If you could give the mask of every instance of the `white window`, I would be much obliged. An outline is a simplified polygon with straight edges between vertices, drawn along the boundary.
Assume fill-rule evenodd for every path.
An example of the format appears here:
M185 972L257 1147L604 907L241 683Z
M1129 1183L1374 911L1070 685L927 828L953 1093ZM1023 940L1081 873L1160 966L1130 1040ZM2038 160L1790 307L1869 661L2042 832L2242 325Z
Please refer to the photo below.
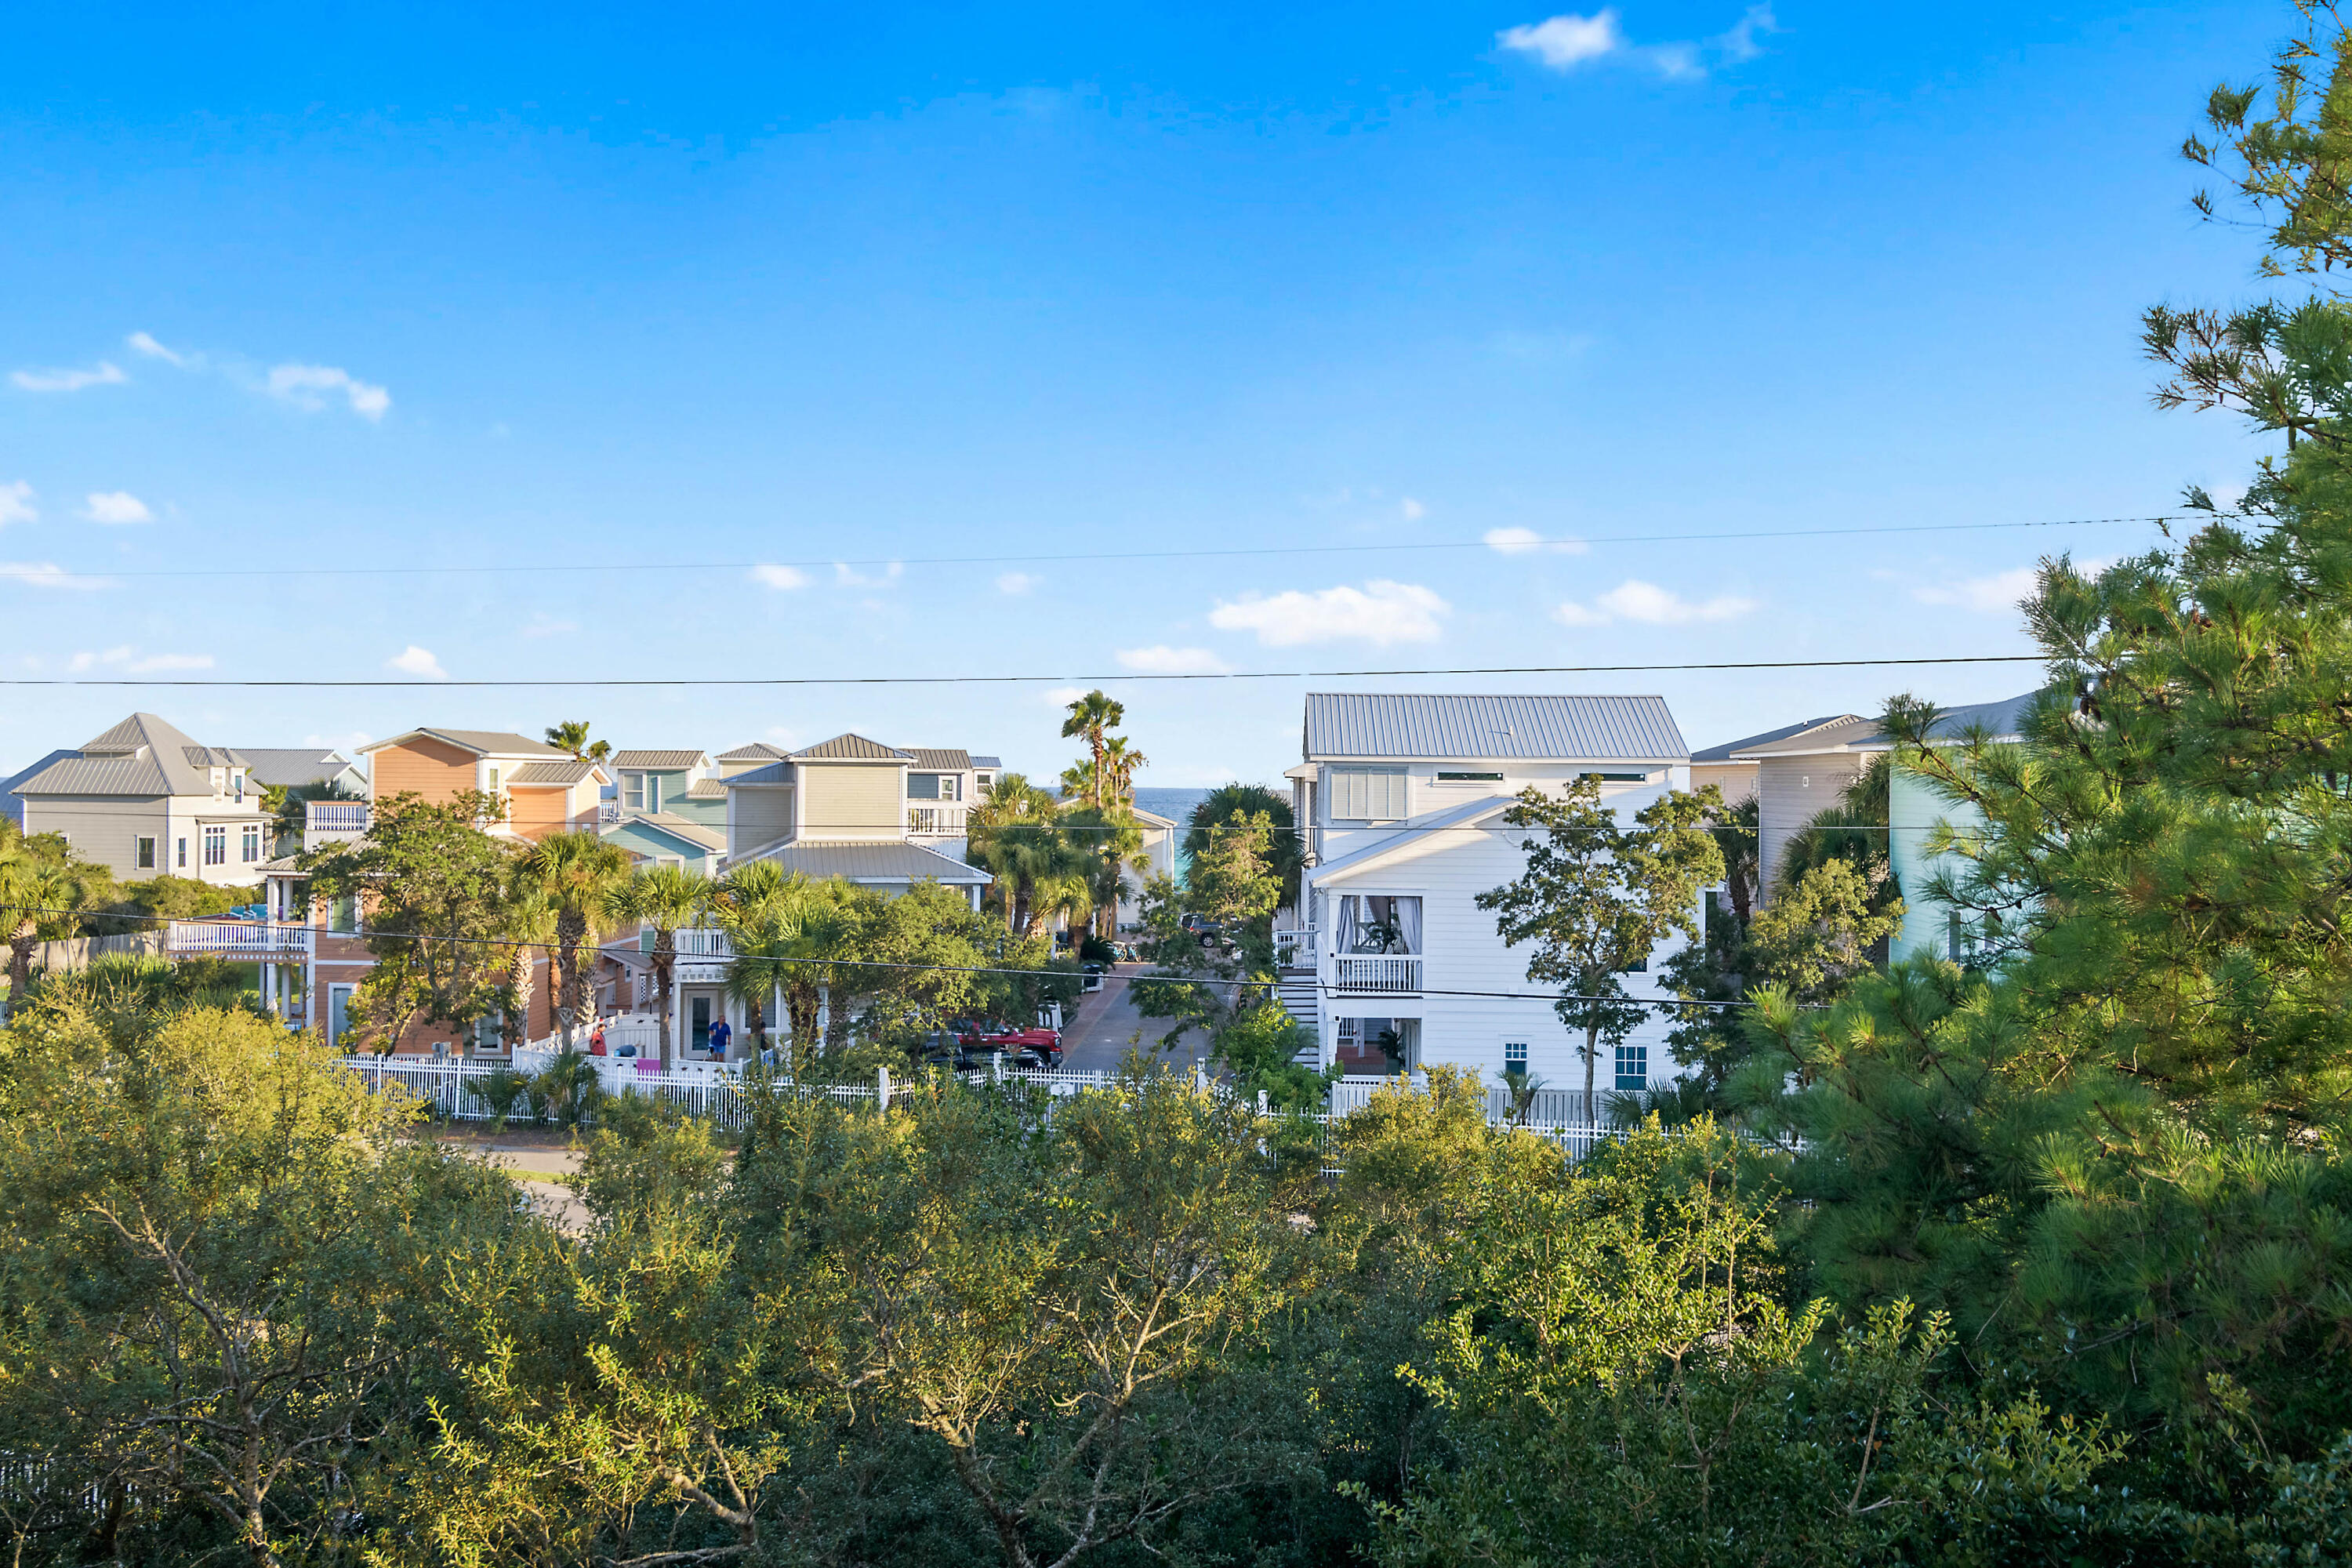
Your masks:
M246 784L246 772L242 769L236 769L232 772L232 784L235 799L238 804L242 804L245 798Z
M627 810L645 810L646 775L637 773L629 773L623 775L623 805Z
M176 868L184 869L187 868L189 859L188 839L184 837L179 837L176 842Z
M908 798L916 800L953 802L961 800L961 774L955 773L910 773L908 776Z
M1469 785L1501 783L1505 775L1500 772L1440 770L1435 774L1435 783L1447 785Z
M215 826L203 828L204 856L203 864L207 867L226 865L227 861L227 829L226 826Z
M257 823L243 826L241 833L241 860L247 864L257 863L261 858L261 827Z
M982 790L987 790L992 786L993 775L991 772L982 772L975 774L977 787Z
M156 841L154 837L142 836L137 839L137 865L139 868L145 869L154 868L156 862Z
M1646 1046L1620 1044L1614 1047L1614 1088L1622 1093L1646 1089L1648 1083L1648 1058Z
M1336 820L1395 821L1407 816L1407 773L1403 768L1334 767L1330 773L1330 815Z
M1504 1043L1504 1066L1506 1071L1525 1071L1528 1066L1528 1047L1526 1041L1512 1041Z
M351 1000L356 987L352 984L330 984L327 1026L328 1043L331 1046L338 1044L350 1027L349 1010Z
M1642 772L1587 772L1580 774L1580 779L1607 783L1641 783L1648 781L1648 773Z
M497 765L493 764L487 768L487 793L495 793L499 787L500 770Z

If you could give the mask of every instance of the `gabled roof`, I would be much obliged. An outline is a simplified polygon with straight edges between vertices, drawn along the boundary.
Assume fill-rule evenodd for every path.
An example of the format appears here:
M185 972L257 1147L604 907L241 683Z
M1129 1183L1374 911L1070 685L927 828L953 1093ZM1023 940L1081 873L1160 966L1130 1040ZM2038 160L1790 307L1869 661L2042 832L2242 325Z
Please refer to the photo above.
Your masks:
M727 845L724 833L667 812L633 815L602 829L602 836L608 837L632 826L640 826L656 831L707 854L723 854Z
M1981 728L1995 741L2019 740L2027 712L2042 693L2042 688L2010 699L1958 707L1943 711L1928 731L1930 740L1961 740L1973 729ZM1874 735L1854 744L1857 750L1886 750L1892 748L1892 741L1874 726Z
M1780 742L1830 725L1850 721L1858 716L1851 714L1839 714L1811 719L1693 752L1692 763L1727 763L1760 746Z
M18 773L0 781L0 815L22 826L24 816L23 805L16 793L17 784L29 781L58 763L79 758L79 752L61 748L53 752Z
M910 753L851 732L789 753L792 761L856 761L890 762L911 761Z
M741 785L771 785L788 786L795 783L792 763L780 761L740 773L719 782L722 789Z
M439 740L483 756L547 758L571 760L571 753L541 742L511 732L429 728L418 728L358 749L363 754L397 745L421 736Z
M618 769L662 771L682 771L709 763L708 753L698 750L626 750L614 752L609 760L609 765Z
M17 795L104 795L150 797L163 795L212 795L209 768L244 765L236 752L203 746L156 715L136 712L84 744L77 755L67 755L15 786Z
M755 742L720 754L717 760L723 763L782 760L791 754L783 748L763 742Z
M1879 735L1879 723L1874 719L1847 715L1806 728L1783 739L1744 745L1733 753L1730 760L1739 760L1844 753L1859 743L1869 742Z
M910 749L914 766L928 771L965 771L974 766L974 760L968 752L959 749L934 749L919 747Z
M1372 842L1316 865L1307 872L1308 880L1319 886L1325 879L1353 873L1403 848L1426 842L1432 833L1465 827L1486 817L1498 816L1515 805L1514 796L1488 795L1395 824Z
M785 842L742 856L734 864L757 859L772 861L788 870L798 870L814 879L838 877L866 884L898 884L929 879L951 886L986 886L993 879L988 872L963 861L917 844L900 841L814 841L804 839Z
M287 786L328 782L352 767L352 762L337 751L326 748L241 748L249 776L263 784Z
M685 798L694 800L721 800L726 799L728 782L711 777L695 780L686 792Z
M599 764L591 761L576 761L567 758L562 761L541 761L529 763L515 771L505 782L511 787L573 785L600 772Z
M1685 762L1689 751L1662 697L1648 696L1309 693L1305 700L1304 754L1308 760L1424 761L1478 760Z

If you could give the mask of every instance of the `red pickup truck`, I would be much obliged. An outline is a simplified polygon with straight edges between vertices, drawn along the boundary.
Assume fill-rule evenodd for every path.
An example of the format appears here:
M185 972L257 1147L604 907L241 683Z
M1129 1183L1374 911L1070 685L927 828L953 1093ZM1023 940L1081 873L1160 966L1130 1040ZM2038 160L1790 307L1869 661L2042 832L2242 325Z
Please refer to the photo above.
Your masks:
M1017 1058L1024 1053L1033 1055L1042 1067L1058 1067L1064 1054L1059 1032L1045 1027L1016 1028L1004 1025L959 1019L953 1027L960 1046L967 1052L1001 1052Z

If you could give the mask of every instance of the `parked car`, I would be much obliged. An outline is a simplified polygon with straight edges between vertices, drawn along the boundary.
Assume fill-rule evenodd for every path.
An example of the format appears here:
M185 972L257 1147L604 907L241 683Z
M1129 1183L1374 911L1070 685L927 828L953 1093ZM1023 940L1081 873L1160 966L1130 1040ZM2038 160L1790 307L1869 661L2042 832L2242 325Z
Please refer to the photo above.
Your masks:
M1025 1063L1016 1059L1007 1064L1014 1067L1049 1068L1058 1065L1065 1052L1058 1031L1044 1027L1021 1027L1001 1022L961 1018L950 1020L948 1028L952 1034L959 1054L967 1059L961 1066L985 1066L987 1054L1003 1054L1017 1058L1024 1054L1033 1059Z
M1205 946L1223 940L1225 934L1225 929L1222 922L1196 913L1188 913L1181 918L1181 928L1192 934Z

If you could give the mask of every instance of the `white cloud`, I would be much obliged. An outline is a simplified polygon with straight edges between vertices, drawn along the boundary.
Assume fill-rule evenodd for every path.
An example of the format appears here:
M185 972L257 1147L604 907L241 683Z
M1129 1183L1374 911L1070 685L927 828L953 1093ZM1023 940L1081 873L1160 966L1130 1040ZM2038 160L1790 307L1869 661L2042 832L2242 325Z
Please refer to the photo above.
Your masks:
M1488 530L1482 537L1485 544L1504 554L1521 554L1543 552L1576 554L1585 553L1590 547L1582 542L1570 539L1548 539L1531 530L1521 527L1507 527Z
M1769 4L1752 5L1737 23L1724 33L1698 41L1675 41L1645 46L1633 45L1624 34L1615 7L1606 8L1589 17L1571 13L1553 16L1537 24L1516 26L1496 34L1496 42L1503 48L1530 56L1549 69L1563 72L1614 57L1649 68L1668 79L1693 79L1705 77L1713 66L1750 61L1763 52L1757 35L1779 30Z
M1597 626L1621 620L1651 625L1672 626L1734 619L1759 607L1756 600L1724 595L1701 602L1687 601L1671 591L1637 579L1631 579L1599 597L1591 607L1572 602L1563 603L1554 611L1554 618L1570 626Z
M1003 573L995 578L994 584L1000 593L1009 595L1025 595L1037 585L1039 579L1031 574L1015 571Z
M36 587L72 590L93 590L113 586L111 583L105 578L73 574L53 563L0 562L0 582L15 582Z
M1400 510L1404 520L1408 521L1421 521L1426 514L1426 507L1416 499L1406 497L1402 500Z
M874 588L894 585L903 574L903 564L892 561L879 576L869 576L863 574L845 563L835 563L836 583L842 586Z
M1047 707L1063 708L1087 695L1086 689L1076 687L1058 687L1048 689L1040 695Z
M1623 48L1626 43L1615 8L1606 8L1590 17L1563 13L1536 24L1515 26L1496 35L1499 47L1536 57L1546 68L1564 71L1589 60L1597 59Z
M774 563L761 563L754 566L750 574L751 581L772 589L782 591L796 590L806 586L810 580L804 572L791 566Z
M385 661L386 668L430 679L447 679L447 674L433 653L417 645L409 645L403 652Z
M1163 644L1146 647L1117 650L1116 658L1122 668L1138 672L1171 675L1194 674L1215 674L1224 672L1230 668L1211 650L1196 647L1174 647Z
M89 495L83 516L92 521L103 524L132 524L153 521L153 514L145 503L127 491L94 492Z
M1253 595L1214 606L1208 618L1220 630L1255 632L1262 645L1278 647L1341 639L1359 639L1381 647L1399 642L1432 642L1440 637L1439 620L1452 609L1445 600L1425 586L1374 579L1360 588L1344 585L1312 592L1291 590L1267 598Z
M131 332L125 341L133 351L145 356L159 359L182 369L196 369L202 366L203 355L173 351L150 334L142 331Z
M314 411L327 405L321 394L342 393L352 411L372 421L381 420L392 402L386 388L360 381L340 367L289 363L273 367L268 374L267 390L273 395Z
M34 504L34 490L27 481L16 481L0 485L0 527L14 522L29 522L37 520L37 510Z
M1943 585L1915 588L1914 597L1923 603L1960 607L1979 613L1994 614L2014 612L2020 602L2032 595L2036 584L2035 568L2021 567L2007 572Z
M133 675L210 669L215 663L212 655L163 653L141 656L132 645L122 645L100 652L82 651L73 655L67 665L69 672L81 673L103 667L109 670Z
M90 386L121 384L130 379L120 368L109 362L101 362L92 369L56 368L37 370L21 370L12 373L11 380L19 389L39 393L79 391Z

